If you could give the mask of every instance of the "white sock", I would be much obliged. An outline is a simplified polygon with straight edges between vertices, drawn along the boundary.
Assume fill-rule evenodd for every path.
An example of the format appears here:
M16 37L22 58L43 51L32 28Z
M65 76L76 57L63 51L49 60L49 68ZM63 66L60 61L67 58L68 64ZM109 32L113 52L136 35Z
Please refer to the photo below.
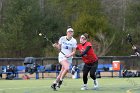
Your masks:
M98 85L98 81L96 80L94 80L94 86L96 82L97 87Z
M87 86L87 84L84 84L84 86Z
M62 81L64 80L60 78L60 81Z
M58 77L53 83L58 83L59 81Z

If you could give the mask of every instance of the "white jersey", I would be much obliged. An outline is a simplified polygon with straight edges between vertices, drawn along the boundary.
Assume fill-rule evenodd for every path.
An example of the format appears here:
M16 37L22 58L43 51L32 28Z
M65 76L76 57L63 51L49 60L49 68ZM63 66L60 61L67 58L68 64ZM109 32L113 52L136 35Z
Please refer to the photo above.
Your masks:
M60 52L59 54L59 57L63 57L68 54L72 53L73 50L73 48L76 48L77 47L77 42L76 39L74 39L72 36L71 40L69 40L66 38L66 36L63 36L59 39L59 42L58 42L61 45L61 50L63 53ZM72 57L69 58L68 59L71 59ZM65 53L63 54L63 53ZM65 54L65 55L64 54Z
M59 42L58 42L61 46L61 51L66 55L71 53L74 47L75 49L77 47L77 43L76 38L75 40L72 36L71 40L69 40L65 37L67 36L62 36L59 40Z

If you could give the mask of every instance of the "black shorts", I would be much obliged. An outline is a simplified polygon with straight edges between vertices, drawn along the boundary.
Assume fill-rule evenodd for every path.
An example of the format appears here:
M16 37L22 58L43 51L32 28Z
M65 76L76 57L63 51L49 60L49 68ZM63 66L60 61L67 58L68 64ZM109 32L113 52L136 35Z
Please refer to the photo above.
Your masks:
M88 73L90 70L90 73L95 73L98 67L98 61L93 62L95 63L85 64L84 63L83 72L84 73Z

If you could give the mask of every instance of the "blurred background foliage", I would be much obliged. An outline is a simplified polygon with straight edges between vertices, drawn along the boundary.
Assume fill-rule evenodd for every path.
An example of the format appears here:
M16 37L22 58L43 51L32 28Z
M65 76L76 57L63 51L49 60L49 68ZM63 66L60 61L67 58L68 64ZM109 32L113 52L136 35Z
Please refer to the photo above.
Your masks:
M134 44L139 48L140 46L139 38L140 36L140 1L138 0L80 0L0 0L0 57L21 57L32 56L36 57L47 56L45 57L53 56L57 56L58 51L52 47L50 43L46 40L38 35L40 32L45 34L52 42L57 42L61 36L66 35L67 26L71 25L75 31L74 36L79 44L79 36L84 33L88 33L90 37L88 41L91 41L96 52L98 56L127 56L133 54L133 50L131 49L131 45L126 41L126 37L128 33L132 36Z

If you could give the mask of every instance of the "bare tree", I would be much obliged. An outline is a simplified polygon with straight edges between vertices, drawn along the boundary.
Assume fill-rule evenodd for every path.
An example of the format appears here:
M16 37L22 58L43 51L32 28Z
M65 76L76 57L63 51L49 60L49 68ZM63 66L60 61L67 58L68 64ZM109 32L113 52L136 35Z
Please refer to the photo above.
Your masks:
M2 18L3 20L2 16L3 4L4 0L0 0L0 25L2 22Z
M44 16L45 10L44 11L45 7L45 1L43 0L39 0L40 8L42 16Z
M94 41L95 49L95 50L99 57L100 56L104 56L109 52L111 48L111 44L112 44L115 38L115 35L114 35L109 39L107 39L106 35L101 32L100 32L96 34L96 36L98 40L99 41Z

